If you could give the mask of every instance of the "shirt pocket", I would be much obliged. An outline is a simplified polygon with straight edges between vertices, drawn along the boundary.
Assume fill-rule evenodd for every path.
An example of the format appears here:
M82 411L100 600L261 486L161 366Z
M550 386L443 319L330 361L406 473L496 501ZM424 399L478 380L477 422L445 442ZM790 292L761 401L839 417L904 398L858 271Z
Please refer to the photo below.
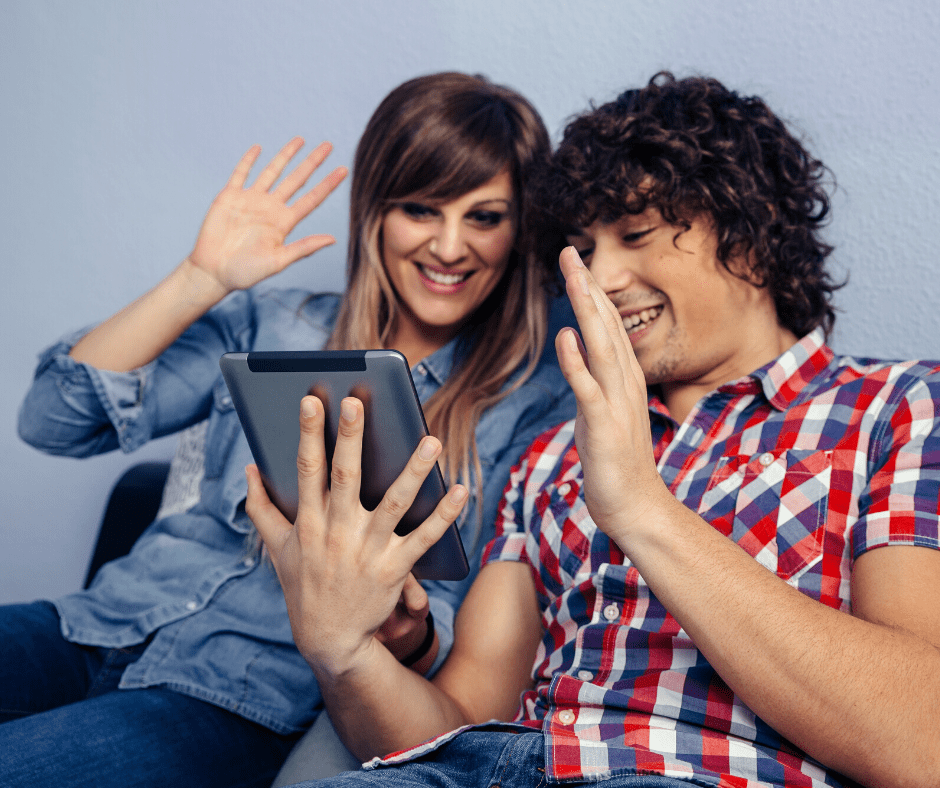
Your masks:
M757 455L728 458L714 473L699 508L699 514L734 541L761 564L784 579L790 580L821 558L828 508L832 461L832 451L791 449L765 452Z
M205 479L217 479L223 472L234 440L240 429L240 424L227 386L221 375L212 389L212 407L209 418L205 444Z

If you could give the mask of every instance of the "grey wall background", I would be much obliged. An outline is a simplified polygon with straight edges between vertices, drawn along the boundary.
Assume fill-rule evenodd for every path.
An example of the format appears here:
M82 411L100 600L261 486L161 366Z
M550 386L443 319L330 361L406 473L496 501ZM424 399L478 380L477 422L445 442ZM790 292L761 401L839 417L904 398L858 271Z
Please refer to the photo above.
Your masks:
M64 594L80 586L110 485L126 466L146 458L171 456L175 443L168 438L129 457L115 454L84 461L45 457L20 442L15 433L16 408L29 384L37 352L68 330L103 319L154 284L188 253L207 206L247 147L258 141L269 155L295 134L336 144L331 164L349 163L357 137L376 104L393 86L417 74L448 69L482 72L525 93L540 110L557 139L566 117L646 80L660 68L713 75L742 92L758 93L808 135L813 150L835 171L839 184L829 237L836 246L836 273L851 272L834 343L839 351L894 357L940 357L936 217L940 159L938 138L940 7L926 3L861 0L725 2L609 0L479 0L474 1L170 0L127 3L120 0L0 0L0 142L4 170L0 209L4 285L0 290L0 454L3 471L0 475L0 603ZM341 288L348 190L344 188L301 226L301 232L332 231L340 243L284 273L275 282L328 290Z

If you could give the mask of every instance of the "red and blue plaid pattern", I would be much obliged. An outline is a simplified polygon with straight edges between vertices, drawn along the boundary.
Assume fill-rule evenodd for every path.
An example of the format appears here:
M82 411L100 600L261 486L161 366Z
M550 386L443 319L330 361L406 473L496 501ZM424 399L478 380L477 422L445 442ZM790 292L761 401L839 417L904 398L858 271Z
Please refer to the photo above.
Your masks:
M659 470L676 497L795 588L828 606L849 611L851 562L865 551L885 545L911 544L940 549L940 366L915 362L889 363L835 356L816 331L768 366L705 397L682 426L674 423L657 397L650 397L651 426ZM768 727L735 697L619 550L591 521L580 493L582 477L570 422L540 437L515 470L503 502L496 539L488 546L484 561L508 560L528 562L534 570L545 632L534 667L535 687L523 696L519 721L543 729L547 738L547 775L551 781L599 780L612 773L655 773L721 786L844 786L852 783L830 773Z

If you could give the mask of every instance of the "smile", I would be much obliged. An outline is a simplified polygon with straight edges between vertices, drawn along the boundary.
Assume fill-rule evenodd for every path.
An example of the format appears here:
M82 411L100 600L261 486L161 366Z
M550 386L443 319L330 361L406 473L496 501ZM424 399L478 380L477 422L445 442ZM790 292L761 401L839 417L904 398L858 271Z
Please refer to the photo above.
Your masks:
M472 271L454 273L450 273L418 264L418 268L424 277L437 284L444 286L454 286L460 284L472 275Z
M661 305L643 310L640 312L622 316L622 322L628 334L638 331L645 327L654 320L662 313L664 306Z

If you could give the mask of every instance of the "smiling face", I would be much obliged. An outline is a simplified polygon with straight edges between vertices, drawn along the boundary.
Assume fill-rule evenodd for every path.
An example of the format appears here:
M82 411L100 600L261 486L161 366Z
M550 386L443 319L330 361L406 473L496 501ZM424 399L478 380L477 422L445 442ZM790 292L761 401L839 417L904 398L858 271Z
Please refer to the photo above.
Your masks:
M383 218L381 228L381 253L386 272L398 296L400 309L390 345L402 351L412 364L452 339L490 294L507 269L515 238L516 225L512 179L507 169L481 186L447 203L416 199L397 202Z
M692 220L689 231L666 222L656 208L636 216L626 215L611 223L596 222L568 238L618 310L648 384L662 386L670 411L682 413L705 393L753 371L779 355L796 341L796 337L779 325L769 290L755 286L730 273L716 257L717 239L710 222L702 217ZM681 396L683 405L669 403L672 395ZM743 267L747 262L740 259L731 264Z

